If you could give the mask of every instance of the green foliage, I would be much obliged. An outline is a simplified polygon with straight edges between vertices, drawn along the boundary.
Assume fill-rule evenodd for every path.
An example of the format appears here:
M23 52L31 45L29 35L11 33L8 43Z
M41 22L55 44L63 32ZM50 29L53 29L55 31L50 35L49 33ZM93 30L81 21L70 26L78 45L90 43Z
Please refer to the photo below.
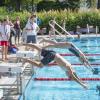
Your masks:
M48 11L54 9L55 10L66 9L64 8L69 9L67 8L74 10L79 8L80 4L80 0L65 0L64 2L60 2L57 0L51 0L53 1L49 0L43 0L37 4L37 11L45 10Z
M43 0L3 0L1 1L0 2L1 7L2 6L6 6L10 12L11 10L16 11L24 11L25 10L32 11L32 7L35 6L33 5L38 3Z
M66 29L69 30L75 30L77 25L81 26L82 27L86 27L87 24L95 26L98 25L100 28L100 12L99 10L95 10L91 9L90 11L86 12L81 11L81 12L74 11L74 13L72 10L68 10L64 9L66 10L59 10L61 11L55 10L57 11L52 10L48 11L49 12L43 11L39 12L38 15L42 20L42 26L46 27L47 26L48 26L49 21L54 18L56 19L57 23L60 23L58 24L62 25L62 20L66 19L65 20L66 24Z
M0 7L0 20L4 20L3 19L7 17L5 16L9 16L9 18L14 22L17 16L19 16L21 21L21 23L22 29L24 27L27 21L27 19L30 14L30 13L26 11L22 12L15 12L9 13L5 10L7 9L3 7Z
M62 20L66 19L65 20L66 24L66 29L69 30L75 30L77 25L81 26L82 27L86 27L86 24L92 25L96 26L97 24L100 28L100 11L98 10L92 9L86 12L81 11L81 12L76 11L72 12L74 11L67 9L69 10L64 9L66 10L53 10L47 11L43 10L43 11L37 13L37 15L42 21L42 25L41 23L40 27L47 27L50 20L55 18L58 24L59 23L61 26L62 24ZM28 17L30 14L30 13L26 11L20 12L18 12L8 13L5 8L0 8L0 20L5 18L8 15L11 20L14 21L15 21L16 17L19 16L21 20L21 24L22 28L25 27L26 22L27 22Z
M38 3L37 7L37 11L44 10L49 11L47 10L54 9L55 2L51 1L40 1L42 2Z

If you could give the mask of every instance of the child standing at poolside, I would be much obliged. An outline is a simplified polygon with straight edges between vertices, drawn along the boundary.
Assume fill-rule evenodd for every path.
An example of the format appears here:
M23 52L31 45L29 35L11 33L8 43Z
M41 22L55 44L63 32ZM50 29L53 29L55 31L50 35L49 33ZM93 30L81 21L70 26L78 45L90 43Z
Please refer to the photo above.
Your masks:
M0 44L2 47L2 60L4 61L8 59L7 57L8 47L9 41L8 43L10 32L10 24L9 26L6 19L5 18L1 26L0 27L0 37L1 39Z

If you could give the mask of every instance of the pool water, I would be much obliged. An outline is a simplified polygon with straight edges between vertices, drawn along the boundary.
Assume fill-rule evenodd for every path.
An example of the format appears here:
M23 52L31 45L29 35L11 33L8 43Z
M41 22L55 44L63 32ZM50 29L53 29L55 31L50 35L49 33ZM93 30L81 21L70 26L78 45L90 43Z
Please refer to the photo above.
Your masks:
M82 87L77 83L74 81L35 81L34 79L35 77L40 78L68 78L65 73L59 66L55 66L51 67L45 66L45 67L40 69L36 67L34 67L34 71L36 72L32 77L32 78L28 85L25 89L22 96L21 96L20 100L100 100L100 90L97 90L97 85L100 86L100 81L84 81L88 84L89 88L87 90ZM100 46L99 41L100 43L100 38L94 37L88 38L75 39L73 40L69 39L68 41L72 42L85 53L90 54L99 54L100 50ZM72 66L75 70L77 74L80 78L100 78L100 74L94 74L83 66L84 65L72 65ZM72 64L80 64L80 62L77 57L73 56L65 56L64 58L70 62ZM91 64L100 64L100 56L88 56L88 58ZM56 49L54 48L55 51L59 53L72 53L67 49ZM98 69L100 72L100 65L95 65L91 67L99 68Z

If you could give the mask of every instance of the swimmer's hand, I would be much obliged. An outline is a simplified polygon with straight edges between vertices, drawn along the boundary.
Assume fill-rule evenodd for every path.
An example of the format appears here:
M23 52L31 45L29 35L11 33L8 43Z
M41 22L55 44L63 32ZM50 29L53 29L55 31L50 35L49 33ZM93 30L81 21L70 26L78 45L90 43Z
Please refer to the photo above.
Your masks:
M88 86L89 85L83 84L83 86L85 89L89 89Z
M70 77L73 81L74 80L78 83L83 87L86 89L88 89L88 87L85 82L81 81L80 79L74 71Z
M81 53L79 58L82 63L89 69L93 72L94 72L94 70L86 57L82 54Z
M94 72L94 70L91 66L88 60L82 51L78 49L75 45L71 43L71 48L69 50L78 57L81 62L90 70L93 72Z

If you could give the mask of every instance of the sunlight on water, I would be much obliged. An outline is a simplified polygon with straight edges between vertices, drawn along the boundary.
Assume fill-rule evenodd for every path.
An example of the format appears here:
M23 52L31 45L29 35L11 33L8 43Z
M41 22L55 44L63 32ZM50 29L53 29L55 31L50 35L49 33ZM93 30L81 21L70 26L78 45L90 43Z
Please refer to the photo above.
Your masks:
M65 73L63 69L62 70L59 66L55 66L51 67L45 66L46 67L39 69L40 68L35 68L33 69L37 72L33 75L33 77L29 84L25 90L26 91L22 94L26 95L24 97L24 99L22 95L20 100L100 100L99 92L96 87L98 86L96 85L100 86L100 81L84 81L88 84L89 88L88 90L83 89L80 85L73 81L34 81L34 77L38 77L53 78L68 78ZM74 43L85 53L91 53L95 54L96 53L100 53L100 44L97 44L100 42L100 38L83 38L83 39L75 41L76 40L70 40ZM100 74L95 74L93 75L91 71L90 71L83 65L73 65L72 67L74 68L77 74L80 78L87 78L85 77L92 78L100 78ZM71 64L80 63L77 57L73 56L66 56L65 59L69 61ZM100 63L100 56L88 56L90 63ZM60 53L72 53L65 49L53 49L56 51ZM91 66L96 68L97 67L100 72L100 65L97 66ZM96 49L93 49L94 48Z

